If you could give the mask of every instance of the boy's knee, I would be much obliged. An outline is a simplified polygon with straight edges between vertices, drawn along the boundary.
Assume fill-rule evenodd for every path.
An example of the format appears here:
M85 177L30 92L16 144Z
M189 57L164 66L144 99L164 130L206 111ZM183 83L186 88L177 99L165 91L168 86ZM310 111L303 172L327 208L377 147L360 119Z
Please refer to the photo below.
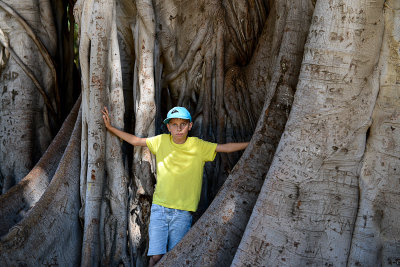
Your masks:
M149 267L151 267L155 265L162 257L164 255L152 255L150 258L150 260Z
M158 262L160 260L163 255L153 255L152 257L154 261Z

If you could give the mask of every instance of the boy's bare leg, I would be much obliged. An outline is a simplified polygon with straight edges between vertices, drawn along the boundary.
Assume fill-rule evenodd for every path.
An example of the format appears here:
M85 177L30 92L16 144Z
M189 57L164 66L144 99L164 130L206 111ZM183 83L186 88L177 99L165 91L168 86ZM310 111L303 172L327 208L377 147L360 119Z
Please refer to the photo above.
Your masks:
M153 267L162 257L164 255L154 255L150 257L149 267Z

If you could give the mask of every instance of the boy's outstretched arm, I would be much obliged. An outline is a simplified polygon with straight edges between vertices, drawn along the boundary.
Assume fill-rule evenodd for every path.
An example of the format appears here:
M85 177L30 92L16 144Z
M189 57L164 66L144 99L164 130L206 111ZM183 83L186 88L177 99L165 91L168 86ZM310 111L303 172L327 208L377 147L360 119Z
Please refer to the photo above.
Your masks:
M223 152L228 153L237 151L245 149L248 146L249 142L244 142L240 143L231 143L221 144L217 144L216 151L217 152Z
M102 111L103 115L103 119L106 127L109 131L118 137L135 146L147 146L146 143L146 138L140 138L136 136L122 131L112 126L110 121L108 109L105 106Z

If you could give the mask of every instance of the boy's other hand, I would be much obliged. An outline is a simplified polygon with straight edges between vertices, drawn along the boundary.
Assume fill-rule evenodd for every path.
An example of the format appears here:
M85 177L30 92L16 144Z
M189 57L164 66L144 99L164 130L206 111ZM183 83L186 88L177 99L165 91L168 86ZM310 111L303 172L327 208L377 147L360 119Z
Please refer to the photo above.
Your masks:
M217 143L216 152L220 152L229 153L238 151L246 149L249 144L249 142L243 142L239 143L230 143L222 144L218 144Z
M103 115L103 119L106 127L107 129L111 127L110 119L109 117L109 113L107 107L103 107L105 108L102 111Z

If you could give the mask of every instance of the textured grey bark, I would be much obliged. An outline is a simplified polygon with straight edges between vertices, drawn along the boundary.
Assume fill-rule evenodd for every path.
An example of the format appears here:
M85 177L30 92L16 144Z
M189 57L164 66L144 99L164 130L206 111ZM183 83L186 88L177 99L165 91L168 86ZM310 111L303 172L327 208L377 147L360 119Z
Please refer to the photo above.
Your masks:
M0 86L1 90L0 101L0 183L3 193L27 175L30 170L39 159L50 143L52 138L50 121L54 122L57 108L55 101L55 80L52 63L47 61L55 52L55 32L52 20L52 13L48 1L26 0L28 1L0 1L0 19L2 60Z
M0 238L0 262L5 266L13 266L17 265L28 266L47 266L51 265L66 266L78 266L80 261L80 251L82 239L82 232L79 220L78 214L80 206L79 191L80 155L81 121L81 113L79 113L75 125L74 129L64 154L58 165L57 171L43 195L24 219L12 227L8 233Z
M358 185L359 169L365 146L367 130L371 122L372 111L379 88L377 62L379 58L383 30L382 1L371 3L348 1L343 5L343 1L317 1L306 45L294 102L290 116L273 161L232 264L233 266L254 265L258 266L329 265L345 266L347 263L356 214L358 209ZM353 20L352 14L359 14L358 18Z
M106 104L105 94L108 87L110 62L109 57L111 42L110 38L112 26L114 4L114 0L84 1L80 20L89 23L81 28L80 35L82 39L80 45L80 54L85 58L81 62L81 67L85 76L83 80L83 91L82 104L83 108L82 121L83 125L82 144L82 152L81 189L82 207L84 223L83 236L81 266L95 266L99 265L103 262L107 262L108 255L105 255L105 247L108 240L104 236L104 226L105 222L102 208L104 196L103 195L105 183L107 182L106 169L106 158L105 151L106 131L103 125L101 110Z
M399 25L400 19L400 3L396 1L386 1L384 16L385 30L379 64L381 70L379 84L380 89L372 118L372 123L360 172L360 197L357 218L351 242L351 249L348 265L376 266L385 265L400 265L400 244L399 240L400 232L399 224L395 218L399 218L400 214L399 204L400 198L400 184L398 179L399 169L399 135L398 131L399 121L397 97L400 87L398 82L400 77L396 67L400 59L399 53L400 29Z
M103 239L104 247L102 265L107 265L116 266L121 263L129 267L127 235L128 217L128 173L124 165L122 147L121 149L122 142L115 136L108 134L106 138L106 160L107 180L105 184L104 196L102 210L102 221L104 221L104 235ZM116 16L116 8L113 4L112 16L111 35L111 46L109 56L109 62L110 70L109 72L107 102L110 103L110 110L111 114L116 114L112 118L115 126L123 129L124 125L124 115L125 111L124 104L122 73L120 57L120 50L117 37Z
M6 193L0 196L0 225L0 236L6 234L11 227L20 221L26 216L39 200L47 189L48 186L58 168L60 160L64 154L73 130L80 106L80 99L79 99L64 122L60 130L49 147L34 168L30 171L28 175L23 178L20 183L13 187Z
M165 132L161 120L173 105L187 106L195 119L192 135L214 142L246 141L253 136L250 146L244 153L222 154L205 167L203 198L195 220L208 208L181 243L161 260L160 266L229 266L233 260L233 266L351 265L382 266L398 265L400 259L398 217L398 115L399 7L396 0L349 1L335 0L224 1L216 0L187 1L175 0L151 1L78 0L73 9L79 28L80 72L83 91L81 141L73 137L68 145L57 138L39 163L21 183L0 198L0 263L11 266L72 265L143 266L147 264L147 225L155 175L148 150L134 149L105 132L100 111L105 104L109 108L113 125L142 137ZM44 139L35 139L39 132L52 126L51 110L65 110L71 98L71 84L64 84L67 77L71 77L70 65L65 65L65 75L60 75L62 60L69 58L60 46L55 58L52 25L51 16L44 16L52 3L58 32L67 21L58 17L72 12L73 1L62 3L42 0L40 11L34 1L5 1L18 10L29 10L31 33L0 7L0 40L4 47L0 47L0 108L1 168L9 168L13 161L22 163L14 169L29 171L27 155L4 161L15 150L29 153L44 144L48 134L40 134ZM19 59L32 67L31 77L17 73L16 56L29 51L15 47L16 40L22 39L35 52ZM61 78L64 88L60 104L52 88ZM35 144L33 148L17 141L23 130ZM25 116L14 129L15 116ZM41 49L36 34L48 49Z
M135 24L131 26L134 42L135 59L133 89L135 125L134 128L134 135L141 137L150 137L155 135L155 122L156 110L155 97L156 93L155 82L154 54L155 50L156 24L153 4L151 0L138 0L136 3L136 19ZM132 185L130 186L131 194L129 202L130 217L129 226L129 234L132 256L135 266L147 266L148 227L151 201L154 190L154 175L155 171L152 157L148 147L133 147Z

